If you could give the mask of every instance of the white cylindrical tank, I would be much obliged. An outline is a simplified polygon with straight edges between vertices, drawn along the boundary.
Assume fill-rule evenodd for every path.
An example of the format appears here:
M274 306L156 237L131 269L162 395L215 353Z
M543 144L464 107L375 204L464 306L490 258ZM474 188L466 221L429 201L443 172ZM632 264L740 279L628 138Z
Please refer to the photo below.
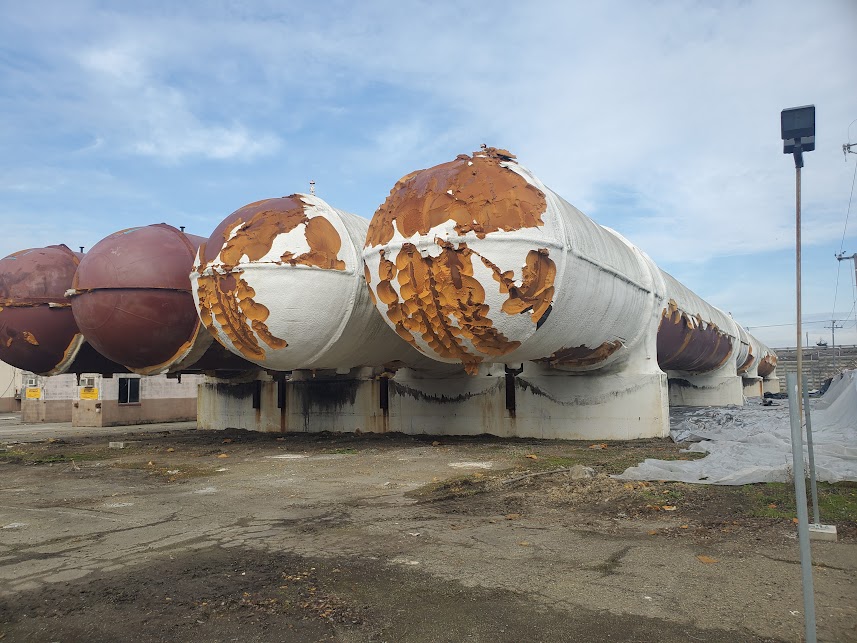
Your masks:
M461 155L453 161L408 175L399 181L372 220L363 254L370 288L387 323L420 351L441 361L462 363L472 372L483 362L517 363L535 359L561 369L583 370L602 367L634 345L649 327L648 320L659 313L655 292L659 288L650 259L617 234L601 227L549 189L505 151L487 147L471 156Z
M378 366L396 362L409 365L429 362L396 336L379 317L366 288L359 249L365 240L368 223L364 218L336 209L315 195L297 194L286 197L263 200L247 205L228 216L200 248L191 277L194 297L202 322L221 344L231 351L267 369L282 371L301 369L348 369L360 366Z
M740 338L740 347L736 352L736 360L735 360L738 375L755 376L757 366L760 353L760 342L741 326L737 325Z

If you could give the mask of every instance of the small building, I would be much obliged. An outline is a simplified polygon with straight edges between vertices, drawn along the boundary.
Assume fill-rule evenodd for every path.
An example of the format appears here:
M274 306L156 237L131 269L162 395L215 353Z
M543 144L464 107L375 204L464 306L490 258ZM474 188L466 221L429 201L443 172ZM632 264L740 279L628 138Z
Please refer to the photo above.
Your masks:
M95 374L82 374L79 379L73 374L46 377L24 372L20 409L23 423L71 422L73 426L93 427L195 420L197 415L197 389L202 380L202 375L186 375L181 378L169 378L165 375L144 377L134 374L116 374L111 377Z
M0 361L0 413L12 413L21 411L22 381L22 374L21 370L10 365Z
M197 390L203 379L203 375L185 375L180 378L169 378L165 375L144 377L134 374L124 374L111 377L96 375L85 375L81 377L72 409L72 426L110 426L197 420Z

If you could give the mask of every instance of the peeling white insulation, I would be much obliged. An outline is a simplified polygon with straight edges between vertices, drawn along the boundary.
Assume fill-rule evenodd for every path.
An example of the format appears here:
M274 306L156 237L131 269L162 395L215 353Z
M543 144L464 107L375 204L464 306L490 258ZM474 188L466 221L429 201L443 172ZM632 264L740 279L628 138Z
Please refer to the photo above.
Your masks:
M775 406L763 406L757 399L742 407L710 408L671 408L671 435L676 442L696 442L685 451L695 453L708 453L706 457L691 461L669 461L649 459L615 477L628 480L659 480L706 484L739 485L762 482L787 482L793 479L788 399L774 400ZM809 403L817 480L826 482L857 481L857 370L848 370L836 377L822 397ZM808 459L804 434L805 464Z

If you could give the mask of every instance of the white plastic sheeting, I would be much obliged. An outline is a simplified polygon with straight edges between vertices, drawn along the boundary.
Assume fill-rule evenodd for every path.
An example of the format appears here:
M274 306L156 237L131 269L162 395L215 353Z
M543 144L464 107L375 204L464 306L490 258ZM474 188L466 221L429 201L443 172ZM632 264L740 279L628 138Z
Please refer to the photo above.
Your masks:
M762 406L758 401L741 407L715 408L675 408L671 410L671 434L676 441L696 442L686 451L696 453L708 453L705 458L687 461L669 461L649 459L615 477L630 480L663 480L707 484L738 485L761 482L788 482L791 478L792 460L788 400L775 400L776 406ZM823 397L811 402L811 423L817 479L826 482L857 481L857 371L851 370L837 376Z

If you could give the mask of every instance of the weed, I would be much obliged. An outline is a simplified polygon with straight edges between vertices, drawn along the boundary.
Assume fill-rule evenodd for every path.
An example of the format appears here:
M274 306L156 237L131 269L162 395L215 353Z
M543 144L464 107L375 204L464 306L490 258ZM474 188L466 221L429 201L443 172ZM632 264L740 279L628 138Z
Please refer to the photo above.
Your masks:
M739 487L736 491L743 505L745 515L781 519L789 519L797 516L794 494L794 486L788 483L760 483ZM857 483L852 482L830 483L819 482L818 486L819 512L822 522L857 521ZM809 483L807 483L807 491L809 497Z

